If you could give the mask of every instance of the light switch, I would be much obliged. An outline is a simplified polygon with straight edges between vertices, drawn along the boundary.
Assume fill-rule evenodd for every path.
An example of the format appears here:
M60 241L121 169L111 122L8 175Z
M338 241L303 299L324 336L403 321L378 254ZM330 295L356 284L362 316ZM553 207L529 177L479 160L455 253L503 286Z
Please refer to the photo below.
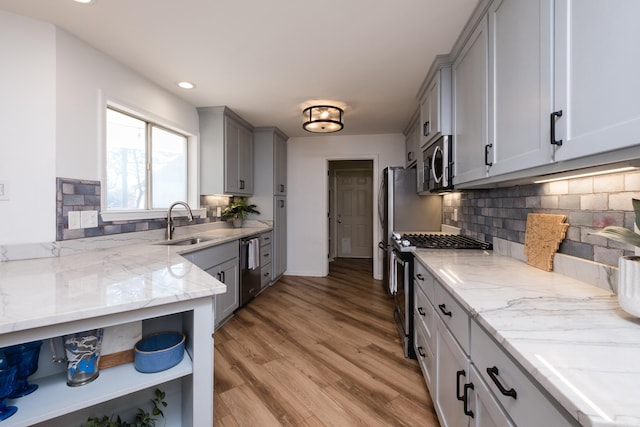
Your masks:
M87 211L81 211L80 213L81 221L80 219L81 228L92 228L98 226L97 211L95 210L91 210Z
M80 211L70 211L68 214L68 228L69 230L82 228L81 227L81 218Z

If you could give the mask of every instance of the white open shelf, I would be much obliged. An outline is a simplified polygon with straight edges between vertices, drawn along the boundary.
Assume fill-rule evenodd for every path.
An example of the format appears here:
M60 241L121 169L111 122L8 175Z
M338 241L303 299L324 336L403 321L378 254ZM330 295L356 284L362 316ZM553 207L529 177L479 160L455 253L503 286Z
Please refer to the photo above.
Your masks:
M39 385L38 389L30 395L15 399L7 400L7 404L17 406L18 410L13 416L1 422L1 426L29 426L108 401L112 399L161 384L179 378L193 374L193 365L189 355L185 350L185 356L179 364L165 371L154 373L141 373L135 370L133 363L126 364L101 370L99 377L92 382L83 386L73 387L67 386L65 373L37 379L34 383Z

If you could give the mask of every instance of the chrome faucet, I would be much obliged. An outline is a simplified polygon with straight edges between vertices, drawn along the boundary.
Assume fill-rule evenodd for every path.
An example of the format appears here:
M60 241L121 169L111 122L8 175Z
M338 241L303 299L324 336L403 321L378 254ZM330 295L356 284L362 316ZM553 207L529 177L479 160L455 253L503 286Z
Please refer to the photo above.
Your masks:
M193 215L191 209L187 203L180 201L175 202L169 207L167 215L167 240L172 240L175 228L173 224L172 213L173 208L177 205L181 205L185 207L187 211L189 221L193 221Z

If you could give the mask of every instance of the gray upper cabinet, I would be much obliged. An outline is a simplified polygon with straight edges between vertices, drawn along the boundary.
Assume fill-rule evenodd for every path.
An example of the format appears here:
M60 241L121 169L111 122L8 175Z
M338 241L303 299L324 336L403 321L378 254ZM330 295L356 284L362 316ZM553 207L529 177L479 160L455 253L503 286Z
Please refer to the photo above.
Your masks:
M488 55L487 20L485 16L472 33L453 64L453 88L454 128L453 132L454 150L454 185L486 177L488 173L488 162L485 156L488 144L487 139L488 70Z
M251 125L227 107L208 107L198 108L200 124L200 176L201 194L222 194L246 196L252 195L254 190L254 156L253 129Z
M286 237L287 233L286 224L287 161L287 144L288 136L275 127L262 127L254 129L255 153L255 191L251 200L257 207L260 212L259 219L273 221L272 264L272 279L274 280L280 277L286 270Z
M611 0L604 2L596 0L556 0L555 15L555 86L555 111L562 111L562 116L556 119L556 139L563 143L555 148L555 161L562 161L625 148L640 144L640 58L637 45L640 38L640 2L636 0ZM629 156L622 155L619 159Z
M552 0L523 1L519 0L495 0L488 10L489 28L489 110L488 141L490 145L487 153L490 175L498 175L543 165L552 161L553 149L549 139L550 131L550 114L553 108L552 93L553 58L552 43Z
M554 173L637 160L640 141L640 104L636 101L640 90L640 60L633 53L640 36L640 27L636 23L640 15L640 2L633 0L614 0L603 2L596 0L482 0L450 53L455 58L453 67L455 187L462 188L490 186L503 182L530 182L531 178Z
M412 117L404 132L405 138L405 169L417 164L418 155L419 149L418 151L420 137L419 120L420 113L418 109Z
M438 55L434 61L419 91L418 96L420 100L420 147L424 147L441 135L451 135L452 109L451 105L452 77L451 63L448 55Z

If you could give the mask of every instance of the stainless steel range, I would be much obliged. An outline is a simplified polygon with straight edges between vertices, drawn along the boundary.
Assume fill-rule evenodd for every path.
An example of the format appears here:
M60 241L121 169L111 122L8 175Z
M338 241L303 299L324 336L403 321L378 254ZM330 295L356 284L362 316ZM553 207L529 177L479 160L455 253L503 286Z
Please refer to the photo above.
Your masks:
M416 358L413 343L413 336L414 332L413 319L414 294L413 289L413 251L418 248L429 249L471 249L488 250L492 249L492 244L460 235L433 233L398 234L394 233L392 259L394 263L391 288L391 293L394 298L394 317L398 331L403 342L405 357Z

